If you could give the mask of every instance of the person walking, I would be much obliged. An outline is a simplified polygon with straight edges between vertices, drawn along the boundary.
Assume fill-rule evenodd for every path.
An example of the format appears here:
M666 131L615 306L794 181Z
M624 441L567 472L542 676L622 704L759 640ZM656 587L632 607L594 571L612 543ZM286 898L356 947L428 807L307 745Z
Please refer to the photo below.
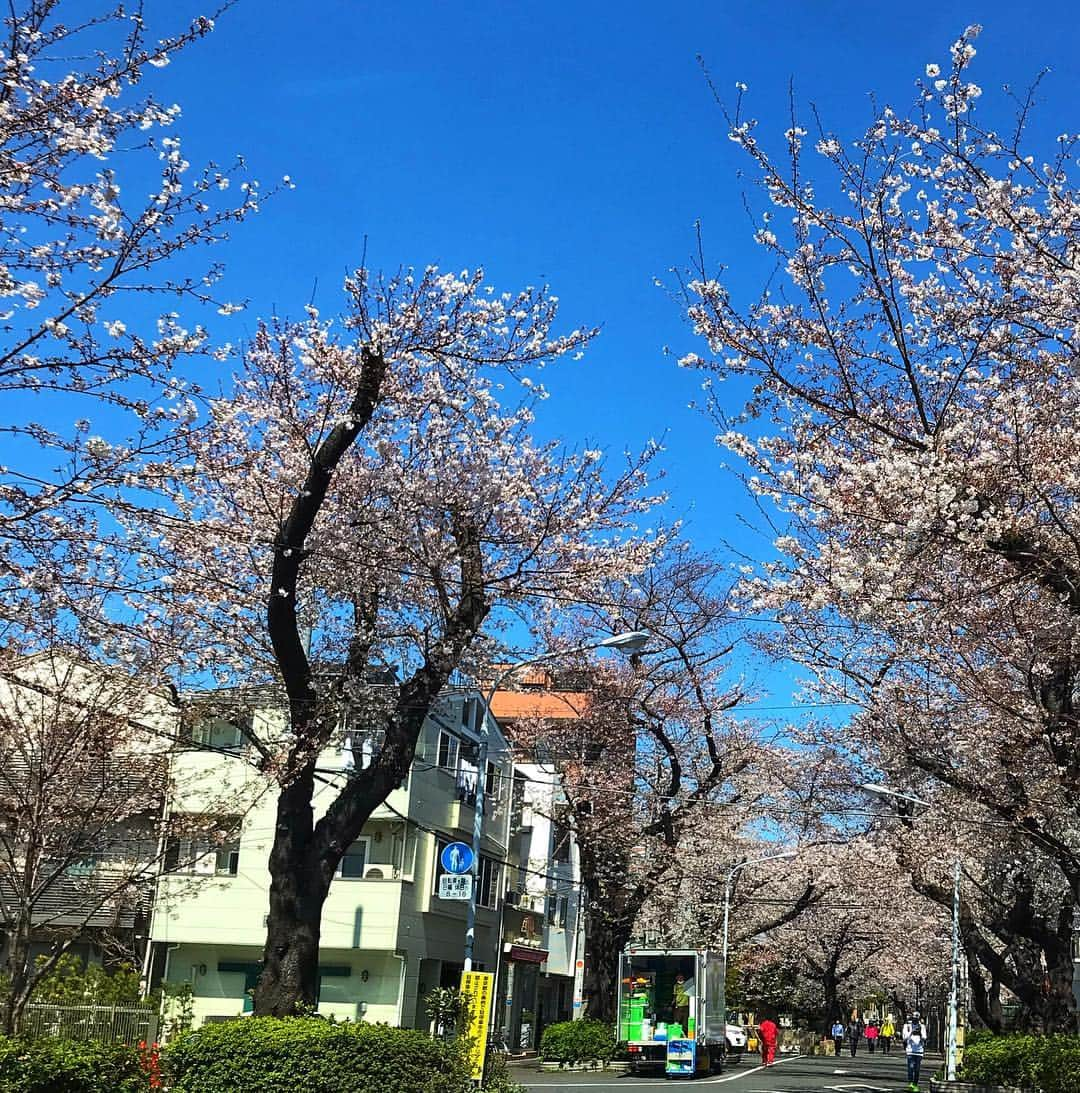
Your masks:
M879 1029L876 1019L871 1019L868 1024L865 1031L865 1035L867 1043L868 1053L872 1055L875 1053L875 1048L879 1035Z
M853 1017L849 1022L847 1028L847 1034L851 1057L856 1057L858 1046L863 1030L862 1023L857 1017Z
M835 1056L840 1057L842 1053L845 1030L844 1024L839 1017L832 1024L831 1034L835 1047Z
M915 1011L903 1027L902 1034L907 1060L907 1071L910 1093L918 1093L921 1064L925 1050L925 1043L926 1031L919 1012Z
M762 1065L766 1067L774 1065L779 1031L777 1024L767 1015L759 1024L759 1034Z
M892 1042L896 1030L891 1015L885 1018L880 1030L880 1041L881 1049L883 1054L889 1054L891 1050Z

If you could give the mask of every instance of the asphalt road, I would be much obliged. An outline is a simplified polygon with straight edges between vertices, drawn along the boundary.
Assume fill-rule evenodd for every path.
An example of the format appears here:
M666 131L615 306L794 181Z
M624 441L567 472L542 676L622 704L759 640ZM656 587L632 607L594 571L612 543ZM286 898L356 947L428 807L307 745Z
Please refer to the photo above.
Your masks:
M745 1057L740 1064L715 1077L703 1077L692 1080L665 1079L662 1074L633 1076L619 1072L539 1072L531 1066L513 1066L513 1078L531 1091L554 1093L558 1090L583 1090L592 1093L646 1093L649 1089L662 1093L678 1088L688 1093L691 1088L705 1090L715 1088L717 1093L866 1093L903 1093L907 1090L905 1057L895 1052L887 1056L861 1054L855 1058L803 1057L782 1057L772 1068L764 1069L751 1057ZM939 1064L939 1059L928 1057L924 1062L920 1088L926 1093L929 1089L929 1078Z

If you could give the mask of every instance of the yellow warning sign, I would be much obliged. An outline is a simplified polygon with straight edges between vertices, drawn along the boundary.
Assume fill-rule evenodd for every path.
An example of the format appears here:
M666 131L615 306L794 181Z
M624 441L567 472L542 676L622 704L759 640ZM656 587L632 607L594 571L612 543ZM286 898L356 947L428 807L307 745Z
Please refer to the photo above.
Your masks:
M483 972L463 972L461 978L460 993L469 999L469 1019L467 1027L467 1035L470 1041L469 1056L471 1064L471 1078L478 1081L482 1080L491 1014L493 1004L494 978L493 973Z

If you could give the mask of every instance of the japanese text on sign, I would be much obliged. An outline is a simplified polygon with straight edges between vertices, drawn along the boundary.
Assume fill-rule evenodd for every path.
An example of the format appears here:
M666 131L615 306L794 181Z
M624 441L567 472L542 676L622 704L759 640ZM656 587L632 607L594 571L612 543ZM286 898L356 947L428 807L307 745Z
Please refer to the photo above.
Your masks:
M455 900L466 901L471 898L473 878L471 874L460 875L446 874L440 874L439 881L438 898L448 900Z
M467 1032L470 1041L469 1054L472 1078L479 1081L483 1078L484 1062L493 1000L494 978L493 973L483 972L462 972L460 986L460 993L469 998L469 1020Z

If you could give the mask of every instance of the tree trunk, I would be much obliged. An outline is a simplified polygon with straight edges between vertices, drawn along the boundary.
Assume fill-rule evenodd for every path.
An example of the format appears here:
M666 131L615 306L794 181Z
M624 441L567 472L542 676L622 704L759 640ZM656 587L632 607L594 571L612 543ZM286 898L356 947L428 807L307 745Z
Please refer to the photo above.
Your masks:
M632 935L633 919L616 918L607 914L590 915L586 954L585 990L587 998L587 1017L614 1024L616 1017L616 981L619 957Z
M317 1004L319 951L322 909L330 887L323 864L311 851L313 825L311 802L314 773L309 771L283 790L279 797L274 842L269 861L271 877L270 902L262 971L254 995L254 1010L258 1016L289 1017Z
M28 914L20 912L10 939L10 945L7 961L7 972L9 980L9 988L0 1011L0 1031L9 1036L18 1034L21 1029L24 1012L32 992L33 982L33 973L29 963L30 948L29 943L30 919Z
M1077 1031L1076 1001L1073 992L1074 965L1070 949L1057 951L1048 962L1043 1001L1040 1015L1041 1030L1046 1033L1072 1033Z
M831 1033L831 1029L837 1017L841 1013L839 993L839 985L834 974L827 969L822 979L822 984L824 1003L824 1013L827 1032Z

